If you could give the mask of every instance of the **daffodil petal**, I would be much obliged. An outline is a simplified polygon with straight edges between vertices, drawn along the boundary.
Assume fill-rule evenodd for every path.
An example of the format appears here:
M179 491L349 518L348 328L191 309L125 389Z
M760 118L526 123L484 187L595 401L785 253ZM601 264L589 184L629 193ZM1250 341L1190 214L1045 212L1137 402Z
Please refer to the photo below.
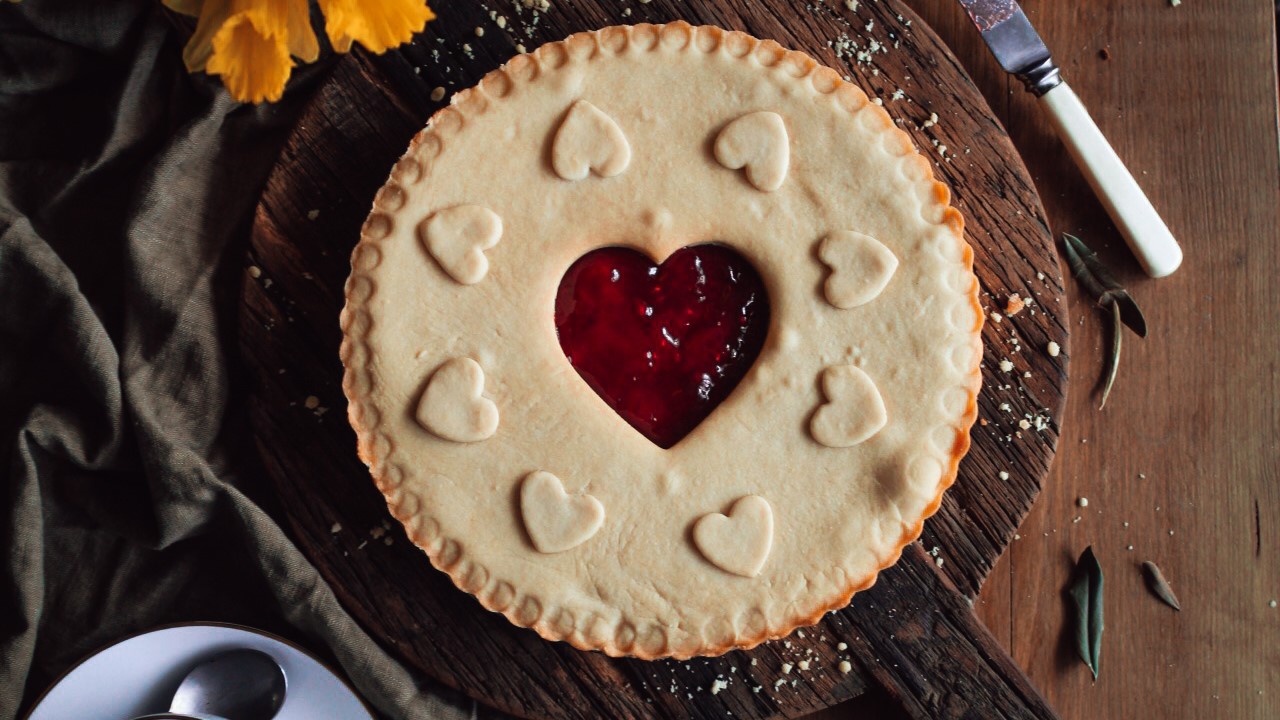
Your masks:
M231 0L205 0L201 6L196 29L184 48L183 59L188 72L197 72L204 71L209 58L212 53L212 38L222 27L231 13Z
M260 7L234 14L225 22L212 39L212 53L206 65L206 71L212 75L220 75L231 95L240 102L277 101L282 95L293 65L284 32L264 32L264 28L273 28L272 18L263 18L264 9Z
M177 13L193 17L200 17L202 0L162 0L162 4L171 10Z
M319 57L319 44L314 30L311 23L309 0L288 0L287 35L290 54L306 63L314 62Z
M371 51L380 53L409 41L415 32L420 32L428 21L436 16L423 0L318 0L325 17L326 32L331 43L338 52L344 52L348 50L352 41L358 42Z

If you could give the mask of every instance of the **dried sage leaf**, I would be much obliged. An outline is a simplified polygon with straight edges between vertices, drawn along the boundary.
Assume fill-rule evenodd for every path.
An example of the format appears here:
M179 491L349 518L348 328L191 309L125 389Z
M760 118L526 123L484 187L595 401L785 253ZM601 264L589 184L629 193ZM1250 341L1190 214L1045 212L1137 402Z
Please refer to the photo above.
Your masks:
M1099 410L1104 409L1108 398L1118 373L1121 355L1123 332L1119 307L1118 303L1112 303L1111 308L1112 328L1111 326L1112 344L1106 363L1106 374L1100 402Z
M1076 610L1076 644L1079 655L1091 671L1095 680L1099 675L1101 642L1104 627L1103 612L1103 576L1101 568L1090 546L1084 550L1077 562L1070 587L1068 591Z
M1091 249L1075 236L1064 233L1065 242L1064 246L1068 264L1073 275L1102 308L1106 309L1114 303L1119 307L1119 314L1125 325L1141 337L1146 337L1148 332L1146 320L1136 302Z
M1150 561L1143 561L1142 566L1147 585L1150 591L1163 602L1177 611L1181 610L1179 601L1158 566Z

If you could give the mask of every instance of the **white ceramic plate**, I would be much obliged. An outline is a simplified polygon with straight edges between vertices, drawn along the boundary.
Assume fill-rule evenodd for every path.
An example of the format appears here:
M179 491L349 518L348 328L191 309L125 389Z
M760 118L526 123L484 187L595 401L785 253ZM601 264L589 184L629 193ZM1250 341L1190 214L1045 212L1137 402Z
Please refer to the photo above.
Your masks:
M373 720L370 713L347 684L311 655L281 638L250 628L213 623L169 626L125 639L82 660L47 691L30 714L27 720L123 720L147 713L164 712L177 685L196 664L222 651L243 648L259 650L273 657L282 666L287 682L286 700L275 720L315 720L328 717L337 720Z

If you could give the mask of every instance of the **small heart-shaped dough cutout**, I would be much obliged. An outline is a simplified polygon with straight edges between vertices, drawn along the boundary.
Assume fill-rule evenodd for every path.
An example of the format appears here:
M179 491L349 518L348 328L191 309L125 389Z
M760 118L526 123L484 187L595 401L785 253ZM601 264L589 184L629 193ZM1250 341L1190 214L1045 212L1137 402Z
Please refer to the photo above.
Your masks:
M523 479L520 492L520 505L525 528L535 548L545 554L557 553L576 547L589 539L602 527L605 517L605 508L599 500L587 494L568 495L558 477L546 471L535 471Z
M438 211L419 225L419 237L425 248L443 270L460 284L474 284L483 279L490 265L483 251L499 243L503 229L502 220L497 214L485 207L477 205L460 205Z
M747 178L752 185L763 192L772 192L781 187L789 169L789 142L786 126L781 116L774 112L758 111L739 117L721 130L714 144L714 153L718 162L728 169L735 170L745 167Z
M495 403L482 395L484 387L484 374L479 364L468 357L450 359L433 373L420 400L416 415L418 422L431 433L443 439L463 443L485 440L495 434L499 421L499 414Z
M823 393L828 402L817 409L810 422L810 433L815 440L823 445L834 448L854 446L874 436L887 422L887 412L883 401L873 380L863 370L851 365L830 366L824 370L821 379Z
M624 133L613 119L593 105L583 100L579 100L572 105L555 134L552 149L552 165L557 175L566 180L583 180L593 171L600 177L612 177L621 173L628 167L631 157L631 149Z
M846 309L857 307L871 301L883 291L891 279L898 265L898 259L890 249L873 237L853 231L841 231L833 233L822 240L818 248L819 259L832 269L824 285L825 296L829 303L837 308Z
M771 507L764 498L756 495L749 495L738 499L732 507L728 516L720 513L712 513L702 516L695 524L693 530L694 543L702 555L713 564L727 572L749 578L757 576L762 569L771 551L773 535L773 519Z

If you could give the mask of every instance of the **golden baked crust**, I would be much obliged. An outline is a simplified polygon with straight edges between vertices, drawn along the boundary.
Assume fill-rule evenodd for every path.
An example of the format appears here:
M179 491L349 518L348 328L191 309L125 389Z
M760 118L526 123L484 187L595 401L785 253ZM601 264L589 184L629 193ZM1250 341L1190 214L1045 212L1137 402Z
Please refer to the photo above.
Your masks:
M412 142L378 195L354 253L342 317L344 386L361 456L407 534L455 584L516 624L582 649L645 658L713 655L783 636L846 603L896 560L939 506L968 448L980 382L982 311L961 217L906 134L864 93L806 55L738 32L678 23L607 28L573 36L517 57L453 99ZM648 249L660 259L679 246L714 238L747 247L778 305L768 344L742 386L684 442L662 455L607 410L559 356L563 369L531 350L531 372L548 374L543 401L521 396L513 361L498 350L528 347L513 326L479 327L474 319L502 306L519 248L537 233L521 237L516 218L535 213L527 202L499 211L510 234L489 251L493 276L459 290L423 250L417 227L431 213L466 201L502 205L501 196L475 197L511 178L493 175L487 184L440 176L471 157L447 152L494 128L483 122L514 105L536 120L540 110L581 96L633 122L630 128L642 142L641 115L662 126L664 99L637 99L623 91L644 82L617 69L619 62L656 67L661 61L678 67L685 82L697 87L699 64L713 66L719 83L751 76L741 111L773 108L798 129L839 131L820 154L835 165L851 153L879 174L863 184L842 169L837 187L810 187L824 172L801 150L777 200L845 225L823 231L871 231L903 258L903 267L937 269L928 279L906 272L863 311L824 308L819 281L826 271L814 257L809 215L752 220L804 228L800 239L761 240L697 236L730 226L670 230L678 199L664 196L641 218L611 219L551 262L561 269L591 247L619 242L616 233L659 226ZM512 497L522 478L546 462L571 486L600 495L610 515L597 539L557 555L538 554L522 531ZM413 421L419 395L435 367L457 355L478 357L503 417L498 434L469 448L432 437ZM822 404L816 378L823 365L857 361L883 382L892 419L878 440L843 450L821 447L804 434L810 415L786 410ZM687 538L689 525L703 513L725 512L734 498L757 492L768 496L780 524L770 564L758 578L730 576L702 559ZM556 463L550 448L528 466L519 463L547 439L513 440L536 432L526 420L531 402L549 411L546 422L577 434L576 411L594 407L591 421L634 476L653 485L608 483L615 469L592 458ZM772 453L749 482L737 476L696 488L688 470L731 459L704 438L717 433L730 445L748 438ZM521 126L502 145L493 172L520 175L518 141L550 134ZM834 336L799 327L801 317L824 329L854 314L883 332ZM627 505L654 503L675 516L660 529L635 528ZM771 436L732 427L766 411L792 421ZM687 128L701 160L660 147L664 158L713 165L700 141L716 127ZM835 456L862 471L850 479L795 470L828 467ZM653 185L641 166L658 144L635 143L630 176ZM815 309L802 316L785 308L807 282ZM793 270L760 248L791 241ZM479 465L502 476L454 477L449 472ZM722 212L775 212L750 200ZM705 101L714 115L733 102L719 96ZM539 287L530 305L543 308L547 287ZM902 388L924 384L923 397L907 397ZM911 418L929 418L908 432L899 426ZM519 185L535 193L540 175ZM819 517L819 505L843 515ZM744 196L755 191L736 177ZM488 305L469 299L488 292ZM557 180L542 161L538 172ZM492 449L518 445L509 455Z

